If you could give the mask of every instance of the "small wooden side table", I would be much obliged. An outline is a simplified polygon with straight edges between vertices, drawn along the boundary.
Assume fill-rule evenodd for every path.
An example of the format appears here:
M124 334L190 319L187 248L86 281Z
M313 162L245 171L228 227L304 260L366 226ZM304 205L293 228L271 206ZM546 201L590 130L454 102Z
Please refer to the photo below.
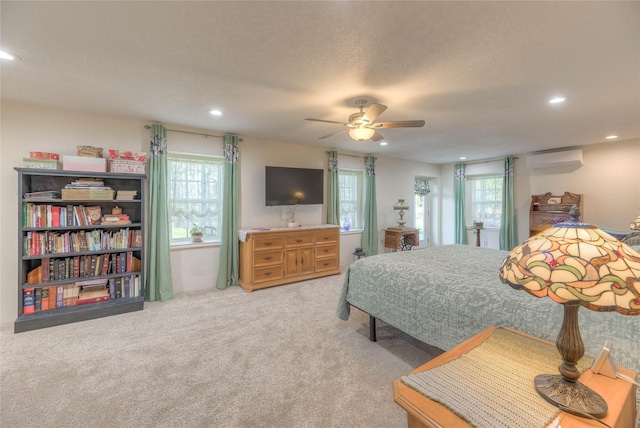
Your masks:
M385 247L394 250L398 250L402 249L402 238L406 236L410 236L412 241L411 242L412 246L419 246L419 233L418 229L405 227L391 227L386 229L385 230Z
M407 411L408 428L469 428L469 424L442 405L426 397L397 379L393 383L393 392L395 402ZM604 398L608 405L608 414L601 420L613 428L632 428L635 416L635 398L636 386L621 379L614 379L586 370L578 380L596 391ZM472 338L431 360L410 373L421 372L443 364L456 358L469 351L492 335L496 327L490 327ZM605 427L598 422L572 415L561 411L556 418L547 428L566 428ZM632 378L637 375L634 371L617 366L618 371ZM532 336L517 332L535 340L542 340ZM497 391L502 395L508 391Z

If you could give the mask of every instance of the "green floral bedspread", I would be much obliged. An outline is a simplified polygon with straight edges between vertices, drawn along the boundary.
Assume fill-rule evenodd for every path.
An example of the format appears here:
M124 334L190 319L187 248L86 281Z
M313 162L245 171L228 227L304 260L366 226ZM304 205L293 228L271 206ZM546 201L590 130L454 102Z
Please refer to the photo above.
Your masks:
M349 267L341 293L337 309L337 316L345 321L349 318L350 306L356 307L422 341L444 350L448 350L492 325L509 327L554 342L562 323L563 307L547 298L537 298L523 291L514 290L499 280L499 269L507 251L462 245L447 245L417 250L384 254L360 259ZM595 312L582 307L579 312L579 325L587 354L595 356L608 338L613 341L612 353L616 364L640 371L640 316L627 316L612 312Z

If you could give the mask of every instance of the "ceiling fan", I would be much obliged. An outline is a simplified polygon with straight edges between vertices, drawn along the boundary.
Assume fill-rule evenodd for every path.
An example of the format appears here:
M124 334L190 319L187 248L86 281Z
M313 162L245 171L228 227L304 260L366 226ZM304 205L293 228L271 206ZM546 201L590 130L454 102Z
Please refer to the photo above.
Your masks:
M359 99L355 101L355 105L359 107L360 111L349 116L349 122L342 122L319 119L307 118L305 120L343 125L349 128L320 137L319 139L327 138L347 131L352 139L362 141L368 140L379 141L383 139L383 136L377 132L377 129L384 128L421 127L425 124L424 120L395 121L383 122L375 122L376 118L388 108L385 105L374 103L370 105L366 112L363 110L367 103L367 99Z

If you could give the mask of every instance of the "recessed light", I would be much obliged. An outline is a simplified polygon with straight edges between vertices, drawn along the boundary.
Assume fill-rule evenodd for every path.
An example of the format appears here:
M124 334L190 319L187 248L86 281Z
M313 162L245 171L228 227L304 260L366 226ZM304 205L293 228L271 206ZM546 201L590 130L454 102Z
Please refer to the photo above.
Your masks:
M618 136L616 135L610 135L605 138L609 140L618 138Z
M464 157L460 157L459 160L466 160L466 157L462 156Z
M219 110L215 109L214 110L210 110L209 114L216 116L221 116L222 114L223 113Z
M382 146L384 146L388 145L388 143L384 141L382 142L380 142L381 147Z
M11 52L0 50L0 59L12 60L19 59L19 57Z
M555 104L564 102L566 99L566 98L562 96L557 96L559 97L555 97L550 100L549 101L550 104Z

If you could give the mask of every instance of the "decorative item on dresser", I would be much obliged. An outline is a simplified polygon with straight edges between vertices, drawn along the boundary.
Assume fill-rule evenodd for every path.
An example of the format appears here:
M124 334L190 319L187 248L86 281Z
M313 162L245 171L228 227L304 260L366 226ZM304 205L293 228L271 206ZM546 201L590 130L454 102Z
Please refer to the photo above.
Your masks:
M582 214L583 210L583 199L582 194L577 194L566 192L563 195L555 196L549 192L539 195L532 195L530 210L530 237L550 227L559 222L565 221L570 218L569 211L574 204L578 204L578 209ZM578 220L582 220L581 216Z
M404 210L408 210L409 206L406 204L404 199L398 199L398 201L393 207L394 210L398 211L398 215L399 217L397 221L399 226L397 227L402 228L406 222L403 217L404 215Z
M144 229L145 219L144 206L145 176L136 174L120 174L101 172L88 172L15 168L18 172L18 189L20 212L18 220L19 241L18 258L18 316L14 324L14 332L20 332L144 309L144 273L142 269L144 258ZM140 199L114 200L114 190L135 191ZM31 306L31 290L36 304Z
M340 273L340 257L339 226L329 225L319 225L293 229L287 228L271 228L243 229L239 230L240 250L240 273L239 284L245 291L249 291Z
M525 291L537 297L548 297L564 306L564 318L556 342L558 351L562 357L562 364L558 367L560 374L540 374L535 377L535 387L539 394L549 402L562 408L566 407L572 411L602 417L607 413L607 403L598 393L577 381L581 374L575 366L584 354L584 346L578 324L578 311L581 305L594 311L607 312L614 311L627 316L640 315L640 254L610 235L591 225L578 221L579 214L576 204L571 211L572 218L532 237L511 251L504 260L500 272L501 280L516 289Z

